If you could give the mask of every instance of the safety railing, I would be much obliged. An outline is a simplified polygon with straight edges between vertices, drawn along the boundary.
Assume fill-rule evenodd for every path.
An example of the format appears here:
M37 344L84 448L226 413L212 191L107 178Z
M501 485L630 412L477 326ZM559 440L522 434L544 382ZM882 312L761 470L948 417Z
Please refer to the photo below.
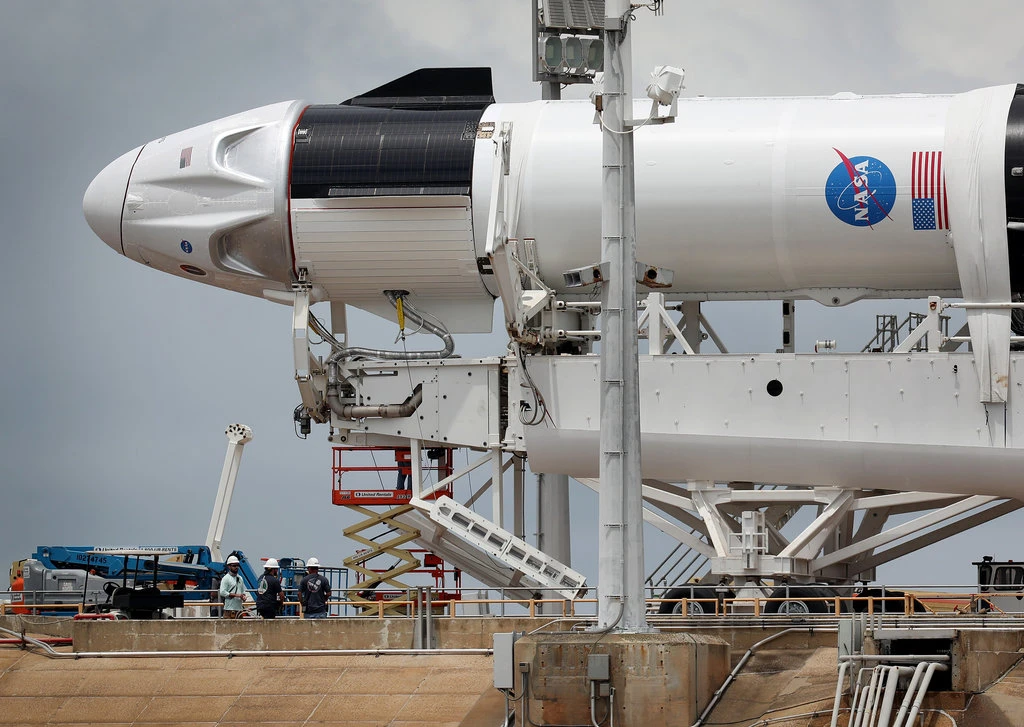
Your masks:
M980 614L996 617L1024 617L1024 592L905 591L897 595L788 596L764 597L676 598L652 597L647 599L648 615L660 618L695 619L711 616L746 616L832 617L857 613L891 616L949 616ZM511 588L507 589L463 589L457 598L426 598L433 615L443 618L467 618L477 616L500 616L534 618L568 617L590 618L597 614L597 598L567 599ZM77 615L109 610L109 606L82 602L81 598L57 602L33 602L44 596L52 598L54 593L0 592L0 617L15 614L48 615ZM412 592L356 606L343 597L327 602L335 618L370 619L413 617L425 606L423 597ZM224 603L211 599L188 600L178 617L203 618L217 616ZM283 617L304 619L300 602L288 599L283 606L291 607L293 615ZM1000 605L1004 601L1021 604L1019 612ZM255 603L246 601L245 610L255 616ZM27 597L23 602L12 602L12 597ZM872 589L884 593L886 589Z

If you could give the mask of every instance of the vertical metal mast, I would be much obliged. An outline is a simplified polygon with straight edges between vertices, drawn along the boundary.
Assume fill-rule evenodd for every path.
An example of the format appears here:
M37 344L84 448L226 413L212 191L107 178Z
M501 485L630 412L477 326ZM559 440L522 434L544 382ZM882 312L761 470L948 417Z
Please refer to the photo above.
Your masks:
M538 494L537 511L538 535L537 547L566 565L571 565L571 528L568 475L560 474L537 473ZM561 83L557 81L541 81L542 100L561 100ZM562 603L544 603L540 605L540 613L556 614L562 612ZM533 2L534 32L531 40L534 47L537 41L537 22L536 3Z
M636 283L634 157L633 136L626 120L632 118L631 80L631 51L628 20L630 9L629 0L607 0L605 16L605 65L601 115L603 130L602 235L602 262L607 274L601 292L601 423L599 569L598 628L632 632L647 631L643 583L644 565L642 519Z

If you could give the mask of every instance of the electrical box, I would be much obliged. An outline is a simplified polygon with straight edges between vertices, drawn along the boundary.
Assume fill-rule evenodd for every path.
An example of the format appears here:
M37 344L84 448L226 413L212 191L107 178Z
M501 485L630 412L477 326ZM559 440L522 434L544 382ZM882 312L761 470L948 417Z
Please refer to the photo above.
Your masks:
M838 652L839 656L844 656L860 654L863 652L864 629L865 623L859 618L854 617L841 619L838 624Z
M588 657L588 670L587 675L589 680L594 681L610 681L610 658L608 654L590 654Z
M515 671L514 644L519 635L517 632L493 633L493 681L495 689L515 689Z

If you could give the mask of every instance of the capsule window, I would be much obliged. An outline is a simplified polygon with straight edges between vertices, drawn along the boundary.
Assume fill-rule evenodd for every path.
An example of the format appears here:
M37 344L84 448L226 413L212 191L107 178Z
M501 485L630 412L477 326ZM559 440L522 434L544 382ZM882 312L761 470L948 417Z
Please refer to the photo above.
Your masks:
M783 386L781 382L777 379L773 379L766 385L766 390L769 395L773 397L777 397L781 394L783 390Z

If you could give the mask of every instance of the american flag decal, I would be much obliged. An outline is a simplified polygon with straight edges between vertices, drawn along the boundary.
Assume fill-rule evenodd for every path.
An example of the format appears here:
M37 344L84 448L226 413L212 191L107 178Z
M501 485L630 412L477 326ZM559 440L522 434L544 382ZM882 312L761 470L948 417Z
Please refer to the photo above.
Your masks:
M179 164L179 168L182 169L190 166L191 162L193 147L182 148L180 153Z
M912 208L913 230L922 230L949 229L948 206L945 183L942 167L942 152L914 152L912 156Z

